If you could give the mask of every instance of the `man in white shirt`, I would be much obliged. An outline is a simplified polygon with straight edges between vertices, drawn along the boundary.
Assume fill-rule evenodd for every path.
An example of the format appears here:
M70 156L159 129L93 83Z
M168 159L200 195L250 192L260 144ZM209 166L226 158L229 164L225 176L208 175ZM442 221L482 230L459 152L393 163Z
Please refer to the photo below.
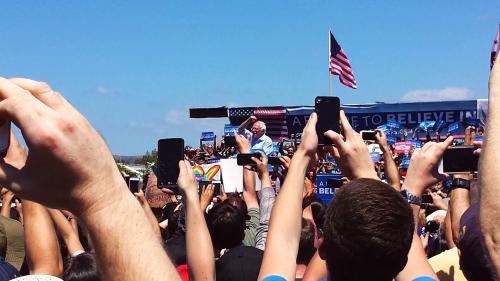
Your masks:
M262 121L257 121L257 118L255 116L251 116L245 120L239 127L239 133L244 135L250 139L251 146L251 150L254 151L258 150L263 151L268 156L272 151L272 139L266 135L265 136L266 130L266 124ZM250 131L246 129L247 125L253 123Z

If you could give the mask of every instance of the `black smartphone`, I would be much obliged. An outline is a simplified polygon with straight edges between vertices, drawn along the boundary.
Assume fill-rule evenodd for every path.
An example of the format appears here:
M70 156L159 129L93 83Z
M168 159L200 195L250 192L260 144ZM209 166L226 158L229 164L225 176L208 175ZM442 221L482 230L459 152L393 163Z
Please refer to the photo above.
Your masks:
M425 232L432 233L437 233L440 227L440 224L438 222L431 220L432 221L428 221L425 226Z
M471 146L452 146L447 149L444 153L442 163L442 173L473 173L478 171L478 166L479 156L472 153L478 148Z
M198 183L199 189L199 194L201 194L203 190L203 188L205 188L209 185L213 185L214 187L214 192L213 197L215 197L221 195L221 184L220 182L216 183L208 181L202 181Z
M281 165L283 164L280 159L280 158L276 156L272 156L268 158L268 164L273 165L277 165L275 166Z
M138 193L139 191L139 187L140 179L138 178L130 178L129 181L129 188L132 193Z
M360 132L362 139L366 141L375 141L375 137L377 133L378 132L367 130Z
M315 98L315 111L318 115L318 120L316 126L316 130L318 137L318 145L331 145L332 141L323 135L327 130L332 130L336 132L340 132L339 119L340 121L340 99L337 97L323 96L319 96Z
M433 203L433 199L431 195L427 194L423 194L425 195L422 195L422 203L425 204L431 204Z
M7 153L10 143L11 123L10 121L4 120L2 124L0 126L0 155L1 157L5 157Z
M184 140L181 138L171 138L169 139L160 139L158 142L158 165L157 184L160 188L164 187L172 189L177 187L177 180L179 173L179 161L184 159Z
M252 153L248 154L238 154L237 157L237 165L241 166L248 165L256 165L256 163L250 158L254 157L258 159L260 159L260 154L256 153Z
M236 147L237 145L236 139L235 136L224 136L224 143L225 147Z
M343 180L339 179L327 179L327 187L334 188L339 188L344 184Z

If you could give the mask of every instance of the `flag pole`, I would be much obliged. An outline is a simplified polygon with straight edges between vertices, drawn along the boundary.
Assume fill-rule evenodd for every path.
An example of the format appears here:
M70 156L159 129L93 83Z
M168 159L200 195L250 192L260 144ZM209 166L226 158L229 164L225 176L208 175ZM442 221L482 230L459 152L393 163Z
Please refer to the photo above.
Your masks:
M329 29L328 38L329 45L328 52L328 71L329 89L329 96L331 96L333 95L332 90L332 83L330 70L331 50L331 40L330 35L331 37L331 29Z

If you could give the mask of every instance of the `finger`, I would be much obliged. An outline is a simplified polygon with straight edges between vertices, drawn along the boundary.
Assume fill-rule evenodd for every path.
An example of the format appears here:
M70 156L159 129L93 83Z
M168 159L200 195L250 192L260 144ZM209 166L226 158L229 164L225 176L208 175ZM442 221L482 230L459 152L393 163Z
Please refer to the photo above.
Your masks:
M473 145L477 147L482 147L483 141L473 141Z
M251 157L251 158L257 165L261 165L262 164L262 160L261 162L258 158L254 157Z
M480 148L473 151L474 156L475 155L480 155L481 154L481 150L483 149Z
M25 178L22 174L21 170L5 162L0 157L0 185L5 187L9 190L18 195L23 196L25 190L21 190L20 186L29 186L26 184L22 184Z
M325 136L332 140L334 144L335 144L339 147L343 147L345 144L345 142L342 135L338 134L338 133L331 130L327 130L329 131L325 132Z
M444 142L442 142L443 150L444 150L450 146L453 142L453 138L454 140L453 136L448 136Z
M20 94L21 95L12 96L4 100L0 101L0 120L10 120L23 131L23 134L32 135L39 135L33 131L39 131L41 125L39 125L42 116L46 116L48 112L47 107L30 95Z
M23 78L11 78L10 81L18 86L23 89L28 91L35 97L43 103L49 107L55 110L59 110L63 108L67 101L58 93L51 89L51 88L47 83L32 80Z
M354 131L347 118L344 111L342 109L340 112L340 116L341 126L343 131L347 139L350 135L351 136Z
M310 116L306 125L304 129L304 131L310 130L314 130L315 132L315 129L317 121L317 115L314 111Z
M171 195L176 194L171 190L166 188L162 188L161 191L167 194Z

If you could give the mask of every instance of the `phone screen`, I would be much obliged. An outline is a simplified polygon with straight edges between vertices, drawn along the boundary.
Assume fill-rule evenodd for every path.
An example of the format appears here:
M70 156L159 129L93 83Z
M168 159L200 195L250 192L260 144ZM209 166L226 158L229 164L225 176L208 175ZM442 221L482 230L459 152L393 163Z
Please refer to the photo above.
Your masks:
M372 131L361 131L361 135L363 140L370 141L375 141L375 137L377 133L378 132Z
M250 158L254 157L260 159L260 154L256 153L251 153L249 154L238 154L237 157L237 165L241 166L248 165L256 165L256 163Z
M180 138L172 138L170 139L160 139L158 142L158 176L157 183L159 187L165 187L172 188L176 187L176 184L179 173L179 161L184 159L184 140Z
M334 188L339 188L344 184L343 180L339 179L327 179L327 187Z
M268 164L273 165L277 165L275 166L281 165L283 164L280 159L280 158L276 156L272 156L268 158Z
M209 185L213 185L214 189L214 192L213 197L215 197L221 195L221 183L219 182L201 181L202 182L198 182L199 189L198 190L200 195L203 191L203 188L207 188Z
M324 134L326 131L331 130L338 132L340 131L339 123L340 115L340 99L337 97L320 96L315 98L315 111L318 115L318 121L316 125L316 130L318 137L318 145L328 145L332 144L331 140L325 137Z
M129 181L129 188L132 193L138 193L139 191L139 179L137 178L130 178Z
M479 156L472 153L476 148L472 146L456 146L452 147L449 147L445 152L443 156L443 173L469 173L478 171L478 164Z
M422 195L422 203L427 204L431 204L433 203L433 199L431 195L427 194L423 194L425 195Z

